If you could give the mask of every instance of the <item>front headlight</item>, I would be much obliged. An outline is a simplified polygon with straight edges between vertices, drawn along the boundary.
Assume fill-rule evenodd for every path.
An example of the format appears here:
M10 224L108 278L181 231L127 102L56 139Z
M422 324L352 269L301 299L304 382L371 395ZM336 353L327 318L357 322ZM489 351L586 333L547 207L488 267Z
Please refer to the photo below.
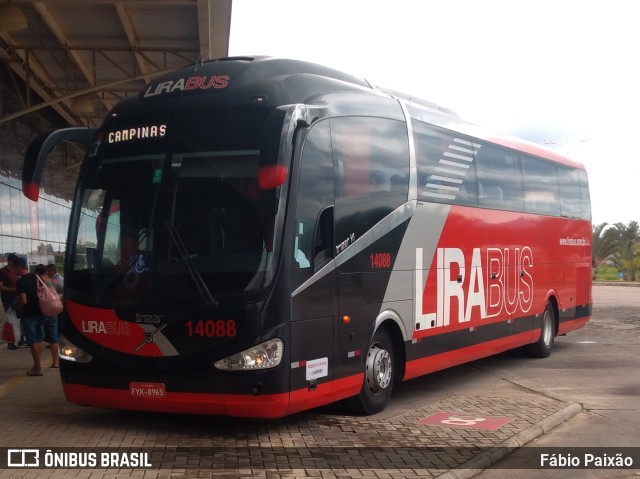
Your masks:
M80 363L88 363L92 361L93 357L88 353L78 347L69 341L64 335L60 334L58 339L59 355L60 358L69 361Z
M280 364L283 356L284 344L281 339L275 338L264 342L251 348L218 361L213 364L217 369L237 371L246 370L256 370L273 368Z

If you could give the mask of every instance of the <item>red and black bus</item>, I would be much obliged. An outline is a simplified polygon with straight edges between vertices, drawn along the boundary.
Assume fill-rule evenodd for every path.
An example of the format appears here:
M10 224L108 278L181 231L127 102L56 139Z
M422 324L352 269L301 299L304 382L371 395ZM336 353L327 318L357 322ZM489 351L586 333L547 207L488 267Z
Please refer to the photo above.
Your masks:
M395 381L408 379L520 346L533 356L548 357L555 337L586 325L591 311L591 225L587 176L584 167L558 154L522 140L488 132L431 103L375 87L361 79L313 63L269 58L226 58L175 71L150 83L139 95L119 102L99 128L59 130L33 143L25 159L23 192L37 201L43 160L58 141L73 141L88 144L72 207L65 265L65 305L60 343L62 384L68 401L100 407L255 417L278 417L344 399L357 413L372 414L386 407Z

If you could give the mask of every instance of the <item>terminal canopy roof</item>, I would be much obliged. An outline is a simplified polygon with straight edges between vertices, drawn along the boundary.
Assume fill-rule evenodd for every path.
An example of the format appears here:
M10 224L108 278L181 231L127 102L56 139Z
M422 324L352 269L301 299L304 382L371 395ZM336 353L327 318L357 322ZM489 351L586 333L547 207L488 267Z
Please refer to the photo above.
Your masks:
M17 111L0 110L0 122L5 122L43 108L52 108L71 126L97 126L111 107L121 99L136 94L157 74L203 60L227 56L231 13L231 0L51 0L41 1L19 0L0 0L0 61L6 65L16 80L14 88L22 90L23 106Z

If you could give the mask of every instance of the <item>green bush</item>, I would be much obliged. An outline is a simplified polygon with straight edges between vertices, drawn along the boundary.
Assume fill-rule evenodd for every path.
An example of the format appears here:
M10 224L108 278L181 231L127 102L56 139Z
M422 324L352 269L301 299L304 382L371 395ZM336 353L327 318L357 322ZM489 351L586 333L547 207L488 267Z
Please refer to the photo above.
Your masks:
M596 276L596 281L619 281L618 275L619 269L613 266L602 266L598 268Z
M595 281L604 281L608 282L613 281L620 281L618 276L619 270L616 266L600 266L597 271ZM640 278L636 277L636 281Z

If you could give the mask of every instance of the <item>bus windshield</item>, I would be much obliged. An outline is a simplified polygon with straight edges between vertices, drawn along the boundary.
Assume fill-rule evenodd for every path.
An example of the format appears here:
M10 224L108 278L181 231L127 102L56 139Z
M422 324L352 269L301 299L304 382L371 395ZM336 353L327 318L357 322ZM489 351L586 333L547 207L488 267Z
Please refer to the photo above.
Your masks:
M114 308L163 306L161 308L214 307L221 301L242 294L254 296L264 288L273 249L273 235L277 212L275 188L264 190L259 187L259 172L263 161L260 149L266 115L260 111L214 111L210 108L205 111L177 113L170 117L119 119L106 124L88 156L79 187L70 243L72 268L67 274L67 298L88 304Z

